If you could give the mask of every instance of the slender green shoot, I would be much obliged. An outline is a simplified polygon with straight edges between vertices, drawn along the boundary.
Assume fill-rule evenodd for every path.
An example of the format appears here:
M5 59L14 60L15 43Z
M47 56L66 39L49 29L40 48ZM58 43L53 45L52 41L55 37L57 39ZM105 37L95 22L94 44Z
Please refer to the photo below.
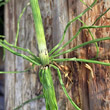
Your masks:
M42 93L41 95L37 96L34 98L26 101L22 103L22 104L12 110L18 110L28 103L29 103L33 101L35 101L39 99L44 97Z
M81 30L84 29L97 28L110 28L110 25L98 26L94 25L96 26L83 26L80 28Z
M46 44L44 31L42 21L38 0L30 0L30 4L29 2L23 9L18 19L17 26L17 31L14 45L9 43L5 40L4 41L5 37L6 36L0 35L0 46L2 46L2 47L15 55L19 56L28 61L32 63L33 66L30 68L23 71L15 71L4 72L0 71L0 74L15 73L27 72L35 65L40 66L39 74L40 82L42 83L43 87L43 95L37 96L36 98L26 101L14 109L12 110L17 110L21 108L26 104L30 102L34 101L44 96L46 105L46 110L58 110L57 103L55 95L55 89L54 91L53 81L51 75L50 67L54 68L57 71L59 80L63 90L65 94L73 106L76 110L81 110L73 101L67 92L61 77L61 74L59 69L56 64L57 63L68 61L75 61L89 63L99 64L103 65L110 66L110 63L103 62L94 60L83 59L75 58L68 58L60 59L54 58L59 56L73 51L77 49L92 43L95 43L97 51L96 57L98 57L99 51L98 45L97 42L106 40L110 40L110 37L106 37L98 39L95 39L91 31L90 30L92 27L93 29L100 28L110 28L110 26L94 26L99 19L108 12L110 8L107 9L104 13L99 16L91 26L87 26L80 18L96 4L97 0L93 0L95 1L89 6L82 0L80 0L83 4L87 6L87 8L79 15L73 19L67 24L62 37L61 41L49 52L49 56L48 57L48 52ZM38 57L32 52L28 49L25 49L18 46L17 45L19 33L19 27L21 18L26 9L31 3L32 12L35 26L36 36L38 44L39 53L39 57ZM65 51L61 52L60 51L73 41L80 33L83 29L88 29L88 31L90 34L93 40L85 42L72 48ZM61 47L60 47L65 38L66 33L69 27L74 21L79 20L83 25L83 26L79 28L78 32L66 43ZM29 56L25 55L15 51L16 50L20 50L24 52L28 53ZM4 5L4 4L8 3L9 0L4 1L6 2L1 2L0 0L0 6ZM50 59L49 57L50 55Z
M91 58L93 59L97 58L99 54L99 48L97 42L95 42L95 45L97 50L96 57L95 58ZM91 36L94 41L95 39L91 31L90 30L89 28L88 31ZM85 26L88 26L79 18L78 20Z
M103 16L110 10L110 8L109 8L97 18L92 25L93 27L94 23L95 25L97 21Z
M47 47L45 37L43 25L40 11L38 0L30 0L30 2L32 10L33 17L35 26L36 36L38 47L39 52L39 56L41 60L41 62L44 66L45 65L49 64L49 59Z
M5 36L4 35L0 35L0 40L4 40L5 38Z
M19 33L19 27L21 18L23 15L25 11L30 4L30 2L27 3L27 4L23 9L18 19L17 24L17 30L15 42L15 47L17 44Z
M73 106L76 110L81 110L73 101L69 95L68 94L65 87L64 86L64 85L61 75L59 68L54 65L51 64L50 66L57 70L59 80L63 90L65 94Z
M64 48L71 42L80 34L81 30L85 29L96 28L103 28L110 27L109 25L107 26L84 26L80 27L80 28L76 34L66 43L52 54L51 57L55 55L59 52Z
M64 40L68 27L75 21L79 18L83 16L89 9L90 11L90 8L85 9L80 15L79 15L73 19L69 22L68 23L65 28L61 41L49 52L49 56L50 55L60 46L61 46L61 45ZM93 0L95 1L90 5L91 8L96 4L97 0Z
M10 0L5 0L5 2L1 0L0 3L0 7L7 4Z
M5 38L5 36L4 35L0 35L0 42L3 42ZM5 49L3 47L3 62L5 59Z
M29 68L23 71L7 71L9 72L4 71L0 71L0 74L10 74L17 73L21 73L30 71L31 68Z
M58 63L68 61L74 61L81 62L90 63L99 64L103 65L110 66L110 63L103 62L94 60L81 59L77 58L66 58L64 59L55 59L51 60L54 61Z
M49 65L49 57L46 43L44 31L42 20L40 11L39 4L38 0L30 0L30 2L32 10L33 17L35 26L36 37L38 46L40 60L43 67L43 70L41 76L43 78L39 78L43 80L40 80L42 84L43 88L43 92L45 100L46 106L46 110L58 110L56 98L55 93L53 82L50 69L48 65Z
M110 8L108 8L105 12L96 19L92 25L93 26L102 16L108 12ZM96 58L97 58L99 53L99 49L97 43L95 44L96 46L97 51ZM90 31L89 28L87 28L92 38L93 40L94 38L94 37ZM78 20L87 26L80 18L77 18ZM53 55L54 55L60 51L60 49L59 49L52 54ZM77 32L76 35L77 36L80 34ZM64 38L62 41L63 43ZM109 27L110 27L110 26L106 26ZM83 27L82 26L82 28L83 28ZM85 27L85 29L86 29L86 28ZM79 28L79 30L80 30L80 29ZM64 30L64 32L65 32L65 31ZM73 37L73 39L74 39L74 38Z
M40 81L42 84L43 88L43 92L45 100L46 106L46 110L58 110L57 103L55 95L55 92L53 82L51 75L51 71L49 66L44 66L46 67L41 67L41 69L39 71L39 75Z
M7 42L8 41L4 40L3 43L9 46L17 49L22 51L26 52L32 56L40 63L40 58L33 54L34 53L29 50L30 49L25 49L18 46L16 46Z
M88 7L87 3L86 3L82 0L79 1L81 2L86 6L91 9L93 8L89 6Z
M81 43L83 44L78 45L73 48L72 48L60 53L53 56L51 58L57 57L64 54L69 53L79 48L87 45L93 43L106 40L110 40L110 37L103 37L105 38L94 39L96 40L91 40L87 42Z
M1 42L0 41L0 45L7 50L15 55L19 56L27 60L36 65L41 65L39 63L27 56L23 54L17 52L13 50Z

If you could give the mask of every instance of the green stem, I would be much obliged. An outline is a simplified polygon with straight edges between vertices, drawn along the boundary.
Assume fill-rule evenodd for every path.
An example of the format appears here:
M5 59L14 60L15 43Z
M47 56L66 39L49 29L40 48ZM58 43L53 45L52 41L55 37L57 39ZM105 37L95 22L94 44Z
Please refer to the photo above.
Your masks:
M57 53L57 52L60 48L56 51L55 50L60 46L61 46L61 45L64 40L67 30L71 24L79 18L81 17L89 10L96 4L97 0L93 0L95 1L89 6L91 7L86 8L83 12L76 17L70 21L68 23L65 28L61 41L49 52L49 56L50 55L55 51L55 53Z
M110 8L107 9L107 10L98 17L92 25L93 27L94 23L95 25L97 21L110 10Z
M73 103L73 101L69 95L68 94L65 87L64 86L64 85L61 75L59 68L58 68L55 66L51 64L51 68L52 67L57 70L59 80L65 94L73 106L76 110L81 110L75 103L74 101Z
M4 1L0 1L0 7L8 3L9 1L10 0L5 0L5 3Z
M93 43L106 40L110 40L110 37L103 37L105 38L101 38L93 40L88 41L74 47L63 52L62 52L50 57L50 58L54 58L64 54L69 53L79 48L87 45Z
M25 11L30 4L31 3L27 3L27 4L23 9L18 19L17 24L17 30L15 42L15 47L17 44L19 33L19 29L21 17L22 17Z
M110 63L103 62L94 60L81 59L77 58L67 58L65 59L55 59L51 60L54 61L58 63L68 61L72 61L83 62L88 63L99 64L103 65L110 66Z
M17 52L13 50L1 42L0 43L0 44L2 47L15 55L19 56L27 60L36 65L39 65L40 67L40 64L28 56L25 55Z
M39 56L41 60L42 64L42 65L46 65L49 64L49 59L46 43L45 38L43 25L40 11L38 0L30 0L32 11L34 21L36 34L37 41L39 52Z
M5 39L4 41L2 42L8 46L15 48L22 51L26 52L34 58L35 58L38 63L40 64L40 60L38 56L37 58L37 56L32 53L34 52L32 52L28 49L22 48L18 46L16 46L7 42Z
M43 92L45 100L46 106L46 110L58 110L57 103L55 95L55 92L52 78L51 73L51 71L49 67L48 66L44 66L46 67L41 68L39 72L40 83L41 82L43 86Z
M0 74L12 74L16 73L17 74L18 73L27 72L32 68L29 68L23 71L0 71Z
M97 51L96 56L97 57L93 58L94 59L98 57L99 53L99 48L97 42L95 42L95 44ZM90 30L89 28L88 31L91 36L93 40L95 40L94 36ZM83 24L85 25L83 26L88 26L79 18L77 19Z
M84 26L80 27L77 33L66 43L52 54L51 57L52 57L58 53L59 52L71 42L80 34L81 30L85 29L96 28L107 28L108 27L109 29L110 25L106 25L108 26Z
M26 101L17 107L12 110L18 110L24 106L25 105L29 103L30 102L35 101L43 97L43 94L42 94L38 96L37 96L34 98Z
M43 92L46 104L46 110L58 110L57 103L55 95L55 91L54 89L53 82L50 69L48 66L45 66L49 64L49 59L46 43L45 38L43 25L41 15L39 6L38 1L39 0L30 0L30 2L32 10L34 20L36 35L39 52L39 55L41 62L43 66L39 73L40 74L39 78L40 76L40 82L42 83L43 87Z

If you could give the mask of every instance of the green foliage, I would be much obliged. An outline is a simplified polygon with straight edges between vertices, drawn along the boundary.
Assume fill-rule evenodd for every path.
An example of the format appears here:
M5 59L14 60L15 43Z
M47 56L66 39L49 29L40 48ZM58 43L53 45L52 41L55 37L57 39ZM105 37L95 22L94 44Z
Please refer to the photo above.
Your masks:
M46 110L58 110L56 99L55 94L54 85L53 87L53 82L51 74L51 71L49 66L44 66L46 67L42 67L39 72L39 75L40 81L42 84L43 88L43 92L45 100L46 106Z
M32 102L44 97L42 93L41 95L37 96L34 98L26 101L17 107L12 110L17 110L21 108L28 103Z
M40 11L39 4L38 5L38 0L30 0L30 2L32 10L33 17L35 26L36 36L38 46L39 52L39 56L41 60L42 65L46 65L49 64L49 59L46 43L45 38L43 25Z
M23 15L26 9L30 4L31 3L27 3L27 4L23 9L18 19L17 26L17 30L15 42L15 47L17 44L19 33L19 26L21 18Z
M69 95L68 94L64 85L61 75L60 71L58 67L52 64L51 63L51 67L52 67L57 70L59 80L63 90L68 99L73 106L76 110L81 110L73 101Z
M58 75L59 81L65 94L70 102L76 110L81 110L73 101L68 94L64 86L59 69L55 63L58 63L66 61L74 61L90 63L99 64L103 65L110 66L110 63L107 63L94 60L90 59L85 59L71 58L67 58L59 59L55 57L69 53L75 50L92 43L96 43L95 44L97 51L96 58L97 58L99 53L99 49L97 43L98 42L106 40L110 40L110 37L106 37L98 39L95 39L91 31L89 30L92 28L96 29L97 28L105 28L110 27L110 26L99 26L95 25L98 20L109 11L110 8L109 8L101 15L97 18L91 26L87 26L80 18L87 12L92 9L92 7L96 4L97 0L93 0L95 1L89 6L82 0L80 0L83 4L87 6L87 8L80 14L76 17L70 21L68 23L66 27L65 28L61 41L49 52L49 57L48 54L45 38L44 32L40 10L38 2L38 0L30 0L30 2L32 9L33 16L35 27L38 46L39 50L39 56L34 55L29 49L25 49L17 46L17 42L19 33L19 26L20 20L29 3L24 8L19 17L17 25L17 32L14 45L9 43L4 39L6 37L1 35L0 38L0 46L7 50L13 54L21 57L30 62L34 65L36 65L40 67L39 74L40 82L42 83L43 89L43 97L45 98L46 106L46 110L58 110L53 83L52 77L51 76L51 72L50 68L54 68L57 71ZM73 41L80 33L83 29L88 29L88 31L90 34L92 38L92 40L87 42L85 42L72 48L65 51L62 51L62 48L63 49ZM69 27L74 21L79 20L83 25L84 26L80 27L76 34L68 41L61 47L60 47L63 42L65 38L65 35ZM34 99L28 100L18 107L13 110L15 110L19 109L27 103L28 103L31 101L38 99L41 96L39 96ZM29 54L28 56L24 54L22 54L14 50L15 47L18 50L20 50ZM18 72L0 72L1 73L19 73L19 71ZM20 71L21 72L25 72L30 70L31 68L28 69L23 71Z
M10 0L5 0L3 1L3 0L0 0L0 7L8 3ZM4 2L5 1L5 2Z

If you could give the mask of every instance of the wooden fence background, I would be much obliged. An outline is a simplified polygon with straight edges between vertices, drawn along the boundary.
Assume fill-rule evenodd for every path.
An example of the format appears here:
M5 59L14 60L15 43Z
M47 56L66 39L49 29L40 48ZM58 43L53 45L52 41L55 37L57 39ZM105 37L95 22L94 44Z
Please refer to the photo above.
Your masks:
M66 78L65 78L63 72L62 75L63 79L67 88L69 94L82 110L110 110L110 71L110 67L96 64L89 64L93 71L95 78L91 80L90 73L91 71L85 67L85 63L71 62L63 63L63 65L69 66L70 70L69 76L73 82L73 84ZM49 52L55 44L56 45L60 40L67 22L75 17L83 11L86 7L78 0L39 0L40 7L42 15L46 38L48 48ZM17 74L9 74L5 75L5 104L6 110L11 110L15 107L21 104L25 101L29 99L33 98L41 92L41 84L39 83L38 72L38 66L34 72L34 70L29 72ZM14 43L17 27L17 21L20 14L23 8L29 0L10 0L10 2L6 5L5 10L5 32L7 39L10 43ZM37 46L35 36L35 32L31 9L32 8L28 7L21 20L20 25L20 29L18 45L25 48L29 48L31 50L37 55ZM18 71L26 69L30 67L30 63L21 58L11 54L12 53L6 52L6 58L5 67L6 71ZM81 18L87 25L91 25L99 15L105 11L106 9L110 7L110 3L109 0L98 0L98 2L93 9L89 11ZM53 74L52 72L55 87L58 104L59 110L75 110L65 96L60 86L56 72L53 69ZM60 57L68 58L66 57L71 57L86 58L86 59L95 57L96 53L95 45L93 44L80 49ZM98 43L100 52L99 56L97 60L108 62L110 61L110 54L109 50L110 46L110 41L104 41ZM88 30L83 30L79 36L70 44L64 50L71 48L86 41L91 40L91 38L87 31ZM26 105L21 110L45 110L45 106L44 99L40 99ZM68 30L64 43L72 37L78 30L82 25L79 21L75 21ZM94 29L91 30L96 38L100 38L110 36L110 28ZM97 23L97 25L110 25L110 11L100 19ZM90 5L94 0L82 0Z

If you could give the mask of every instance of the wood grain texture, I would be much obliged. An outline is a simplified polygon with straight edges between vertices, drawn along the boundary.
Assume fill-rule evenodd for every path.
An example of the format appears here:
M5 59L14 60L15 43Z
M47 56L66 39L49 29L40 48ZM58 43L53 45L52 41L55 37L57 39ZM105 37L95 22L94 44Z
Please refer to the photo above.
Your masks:
M110 96L109 92L110 84L110 79L109 75L110 71L110 67L108 67L101 65L95 65L91 64L91 66L93 70L95 77L93 80L86 79L88 80L88 85L89 103L89 110L109 110L110 108L110 104L108 103ZM110 6L110 2L109 4L108 0L99 0L98 2L92 10L93 11L90 11L82 18L86 23L87 24L91 25L100 14L104 13L104 11L108 9ZM98 59L99 61L110 62L110 51L109 53L110 44L109 46L110 41L106 40L108 41L103 41L98 43L99 49L100 51ZM101 29L91 29L91 30L96 38L100 38L108 36L110 36L110 28L105 28ZM95 44L93 44L86 47L86 51L87 55L86 56L87 58L91 58L95 56L96 54L96 49L94 45ZM98 25L110 25L110 23L108 19L106 18L110 18L110 11L109 11L95 24ZM86 32L87 34L87 30L84 30L83 32L85 36L87 40L91 40L90 35L89 36L85 35ZM90 1L86 0L84 1L87 2L90 4ZM93 1L94 0L91 0L91 4Z
M25 72L27 73L11 74L7 74L5 78L5 98L6 106L5 104L6 110L11 110L21 104L25 101L35 97L37 95L39 95L39 91L40 85L38 77L38 67L35 71ZM28 7L21 20L20 25L19 39L17 45L31 50L32 51L37 55L37 46L35 36L34 26L33 21L31 9L32 8ZM28 0L11 0L9 4L6 5L5 10L5 23L7 40L11 43L14 43L15 39L16 32L17 26L16 28L17 23L17 19L25 5L27 4ZM6 60L5 67L6 71L19 71L24 70L30 67L30 63L23 59L19 57L15 56L8 52L7 52L6 56ZM45 106L44 101L45 100L40 100L28 104L21 109L24 110L30 110L37 109L35 110L41 109ZM17 51L21 53L23 52L19 51Z
M109 106L108 100L105 100L104 96L105 97L108 99L110 94L109 93L109 75L108 77L109 71L109 67L99 65L89 64L92 67L95 77L92 81L90 78L90 69L89 71L86 67L85 69L85 63L81 63L73 62L69 65L71 65L73 73L73 77L74 84L71 91L72 91L73 98L83 110L108 110L110 109ZM110 7L109 3L106 1L100 0L95 6L92 10L88 11L82 18L82 19L87 25L91 25L99 15L103 13L106 9ZM77 50L76 52L72 52L70 55L70 57L74 57L83 58L89 59L95 57L96 53L96 49L94 44L87 46ZM99 49L100 51L99 56L97 59L97 60L102 61L109 62L109 47L110 49L109 43L110 41L104 41L98 43ZM80 36L78 37L77 37L76 41L72 42L75 43L72 45L71 43L71 47L73 47L73 45L77 45L84 42L91 40L91 38L87 30L83 30ZM91 29L95 38L99 38L103 37L110 36L109 28L104 28L102 29ZM72 17L76 16L79 12L85 9L86 7L83 5L77 4L78 1L71 0L69 8L71 5L76 3L76 5L71 7L74 7L69 9L75 10L77 12L71 11L74 14L70 13L70 18L72 15ZM109 12L99 20L96 24L97 25L110 25L107 18L109 18ZM71 33L75 33L81 24L77 21L74 28L74 26L72 26L71 31L72 29ZM85 2L89 5L95 0L85 0ZM67 110L73 110L71 109L73 108L69 109ZM78 7L79 7L81 8L77 8ZM83 9L81 10L79 9Z
M91 71L86 68L85 63L79 62L81 63L75 62L60 63L66 65L70 68L69 76L73 82L73 84L66 78L62 72L63 80L69 94L82 110L109 110L110 108L109 100L110 96L109 90L110 86L110 77L109 75L110 71L110 67L103 66L99 65L89 64L93 70L95 78L91 80L90 75ZM86 7L78 0L39 0L40 7L43 20L48 50L50 51L61 39L64 29L68 21L72 19L82 12ZM39 83L38 72L38 67L36 67L36 71L32 70L29 72L17 74L9 74L5 75L5 104L6 110L11 110L15 107L19 105L23 102L34 97L40 93L41 84ZM21 20L20 25L20 32L19 36L18 45L25 48L28 48L34 52L34 54L38 55L37 50L37 46L35 36L35 32L31 9L32 8L28 7ZM16 32L17 27L16 26L18 17L21 11L28 1L29 0L11 0L9 4L6 5L5 10L5 31L7 38L6 38L10 43L14 43ZM109 0L99 0L93 9L89 11L81 18L87 25L91 25L97 17L107 9L110 5ZM59 83L56 71L52 69L52 74L54 82L55 88L58 104L59 110L75 110L65 96ZM23 70L30 67L30 63L26 61L19 57L17 57L7 52L6 57L5 67L6 71L16 71ZM83 58L89 59L95 57L96 53L96 49L94 44L92 44L79 49L75 51L65 55L60 56L60 58L64 58L68 57L70 58L74 57ZM105 41L98 43L100 51L99 56L97 60L108 62L110 61L110 51L109 53L110 44L109 46L110 41ZM63 50L64 51L86 41L91 40L91 38L86 29L81 32L82 33ZM45 104L44 99L42 99L28 104L23 107L22 110L45 110ZM82 24L79 21L75 21L70 27L67 32L66 37L63 44L67 42L71 38L74 36ZM105 28L101 29L91 29L95 37L95 38L99 38L107 36L110 36L110 28ZM110 11L100 19L96 24L99 25L110 25ZM89 5L95 0L83 0Z
M53 35L52 39L53 37L53 43L54 47L61 39L64 31L64 29L68 21L68 8L67 1L65 0L59 0L61 1L57 0L54 0L53 3L53 15L52 13L53 21L53 25L52 23L53 30L52 37ZM67 98L65 96L60 84L59 85L59 81L56 73L54 77L55 79L53 80L55 80L56 96L57 96L58 106L59 110L65 110L66 108L66 104ZM65 43L68 39L68 33L67 31L66 38L63 43ZM61 59L63 56L60 56ZM63 73L63 77L64 79L64 75ZM66 47L65 50L67 49Z

